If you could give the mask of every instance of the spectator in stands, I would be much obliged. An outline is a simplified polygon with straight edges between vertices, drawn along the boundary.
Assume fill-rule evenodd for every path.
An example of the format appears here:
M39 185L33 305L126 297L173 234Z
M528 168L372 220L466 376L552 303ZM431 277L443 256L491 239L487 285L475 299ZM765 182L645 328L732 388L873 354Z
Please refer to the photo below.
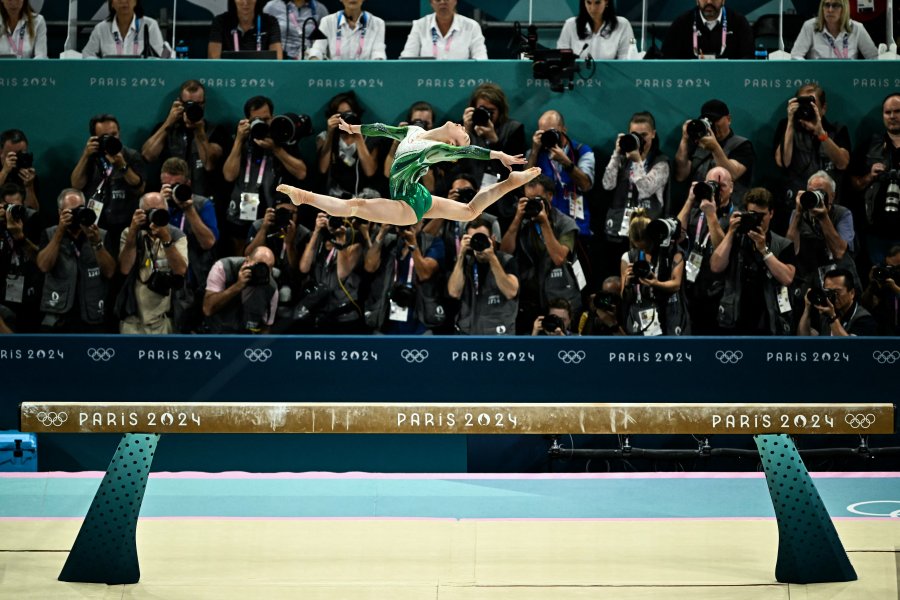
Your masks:
M316 137L317 160L319 172L326 176L326 194L338 198L377 198L381 195L373 186L372 178L377 174L379 162L379 138L367 138L361 134L352 134L339 130L339 124L342 117L348 123L358 125L362 123L361 117L364 111L353 91L339 93L330 99L325 111L327 129Z
M289 59L302 59L301 52L308 51L312 45L311 35L316 27L328 13L328 9L322 0L269 0L265 5L263 11L277 19L279 26L284 56Z
M878 50L862 23L851 19L849 0L820 0L817 17L807 20L803 25L791 51L791 58L796 59L855 59L861 56L866 59L878 58Z
M444 60L475 59L484 60L488 58L484 37L477 21L456 13L457 0L430 0L434 13L413 21L411 30L400 58L416 58L420 57Z
M754 188L747 193L743 212L736 211L732 214L727 232L713 253L710 262L712 273L725 273L725 286L718 313L719 326L732 334L747 335L792 335L792 308L790 290L795 275L793 243L768 229L772 214L773 195L763 188Z
M577 16L566 19L557 42L557 49L570 49L580 57L590 56L595 59L627 59L634 40L634 34L630 23L627 19L616 15L613 0L580 0L579 5L579 12Z
M623 319L621 313L622 302L621 293L621 278L617 276L609 276L604 280L599 292L590 295L587 308L579 317L577 328L578 335L626 335L622 325Z
M72 187L82 190L88 199L88 207L98 215L98 225L106 229L109 234L106 238L107 250L115 257L119 255L118 236L129 224L145 186L144 165L140 152L124 146L120 140L120 127L117 118L110 114L100 114L91 118L89 125L89 137L81 156L70 177Z
M868 144L857 154L851 180L855 189L863 191L866 215L868 223L866 244L872 264L881 264L889 248L900 243L900 92L895 92L888 95L882 103L882 114L885 131L874 135Z
M209 123L205 116L206 94L203 84L197 80L192 79L181 84L178 97L173 102L165 121L156 126L153 134L144 144L141 151L144 160L151 163L161 158L177 157L186 161L190 169L188 178L195 193L208 198L213 195L216 172L220 165L223 155L223 149L230 141L224 127L217 127Z
M580 286L572 268L578 227L574 219L564 214L551 204L555 187L553 179L540 175L523 186L523 195L519 198L515 215L500 244L500 251L514 256L517 265L519 285L516 331L518 335L526 335L532 331L536 317L546 314L551 299L562 298L568 301L573 311L581 312Z
M33 10L29 0L0 0L0 17L5 28L5 35L0 37L0 55L14 55L18 58L47 58L47 30L44 17Z
M161 193L151 192L142 196L139 208L135 211L129 228L122 232L120 239L119 271L127 276L116 303L117 316L121 319L120 334L170 334L174 332L172 316L172 297L174 292L182 288L188 269L188 241L186 235L166 219L161 219L155 215L164 214L168 216L167 204Z
M685 121L682 127L682 135L675 157L675 181L705 181L707 172L716 165L729 171L734 183L733 202L738 206L751 181L754 159L753 144L746 138L736 135L732 129L732 119L727 105L722 100L712 99L702 105L699 119Z
M900 245L890 248L883 264L873 266L869 273L869 284L862 296L861 302L877 321L879 335L894 336L900 336Z
M754 55L753 33L747 19L737 11L725 8L725 0L696 0L697 7L686 12L675 19L669 28L662 47L663 57L667 59L717 58L732 59L752 59Z
M682 283L684 274L684 252L678 244L680 232L677 228L660 240L650 223L656 223L648 217L644 209L638 208L633 213L629 228L630 249L621 256L620 280L625 332L629 335L648 336L673 335L690 335L691 329Z
M40 217L36 211L24 205L25 191L18 184L7 183L0 186L0 303L15 313L17 330L21 332L37 332L40 319L40 296L43 276L36 264L36 259L41 232Z
M415 125L421 127L427 131L434 127L435 117L434 108L429 102L417 101L411 105L405 121L400 122L398 126ZM428 172L419 180L430 192L435 193L437 189L436 174L442 174L444 169L441 163L430 165ZM387 138L381 138L390 143L385 155L383 170L384 178L389 178L399 141Z
M212 22L207 52L210 59L220 59L223 51L274 51L278 60L282 58L281 34L278 20L274 16L263 12L262 0L228 0L227 12L217 15Z
M328 15L321 20L319 26L326 39L315 41L309 53L309 59L352 60L382 60L386 59L384 38L386 28L384 20L362 9L363 0L341 0L344 9Z
M822 298L815 298L812 290L806 294L804 311L799 323L797 335L804 336L816 335L845 336L873 336L877 334L877 324L874 318L857 300L858 294L855 283L855 278L851 272L843 269L834 269L825 274Z
M535 318L530 335L535 336L543 335L562 336L571 335L572 310L568 301L563 298L555 298L550 301L545 315L541 315Z
M660 151L653 115L649 112L639 112L632 115L627 134L619 134L602 178L603 189L613 192L605 222L606 245L603 254L608 258L603 273L618 271L619 257L629 249L628 230L631 215L636 208L643 208L651 220L663 216L667 201L670 170L668 157Z
M234 183L226 214L225 234L233 244L235 254L241 255L250 225L265 214L266 209L277 204L275 189L279 183L306 179L307 169L295 144L284 147L276 144L269 135L268 126L273 117L274 107L272 100L264 96L253 96L244 105L244 118L238 122L236 135L229 154L223 166L223 176L226 182Z
M86 58L103 58L109 56L157 57L164 57L165 47L161 31L155 19L145 16L141 0L107 0L109 14L107 18L94 26L89 39L82 51L82 56Z
M102 333L106 306L108 283L115 273L116 260L104 245L104 238L108 233L95 224L87 226L85 196L79 189L67 188L60 193L57 200L59 212L59 224L48 228L44 231L41 242L41 249L36 259L38 267L45 275L41 304L42 318L41 331L51 333Z
M274 254L266 246L259 246L247 257L228 257L220 259L214 264L207 281L203 307L205 332L214 334L265 333L274 322L278 300L278 291L271 275L275 262Z
M29 153L29 143L24 132L17 129L10 129L0 133L0 185L7 183L12 183L23 186L26 192L25 197L25 205L35 210L39 210L39 204L36 190L38 186L36 170L33 165L33 153ZM25 161L21 166L18 162L20 157ZM26 166L27 162L31 162L31 166Z
M479 217L468 224L462 240L457 258L447 284L448 296L460 300L460 308L456 323L457 332L464 335L514 335L518 305L518 290L519 286L515 257L502 252L495 252L495 241L491 235L489 225Z

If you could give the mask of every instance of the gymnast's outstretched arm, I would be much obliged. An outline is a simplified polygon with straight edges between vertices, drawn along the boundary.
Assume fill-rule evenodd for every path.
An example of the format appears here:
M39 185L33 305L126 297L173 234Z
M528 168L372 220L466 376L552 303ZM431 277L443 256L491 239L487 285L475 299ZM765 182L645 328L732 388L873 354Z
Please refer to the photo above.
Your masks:
M406 137L408 126L391 126L380 123L357 125L351 125L340 119L339 128L346 133L355 134L361 134L367 137L387 137L401 142Z

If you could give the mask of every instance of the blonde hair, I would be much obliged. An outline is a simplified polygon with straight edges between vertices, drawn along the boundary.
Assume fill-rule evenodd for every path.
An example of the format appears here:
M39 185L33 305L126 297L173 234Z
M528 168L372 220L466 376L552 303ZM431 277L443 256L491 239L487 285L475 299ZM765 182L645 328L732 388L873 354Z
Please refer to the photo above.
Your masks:
M840 25L840 30L850 33L852 29L850 21L850 17L849 0L820 0L820 3L814 29L817 32L822 32L825 28L824 15L824 6L825 2L838 2L842 5Z
M646 229L651 220L646 209L639 208L634 210L629 223L628 234L629 240L632 246L645 241L646 237Z

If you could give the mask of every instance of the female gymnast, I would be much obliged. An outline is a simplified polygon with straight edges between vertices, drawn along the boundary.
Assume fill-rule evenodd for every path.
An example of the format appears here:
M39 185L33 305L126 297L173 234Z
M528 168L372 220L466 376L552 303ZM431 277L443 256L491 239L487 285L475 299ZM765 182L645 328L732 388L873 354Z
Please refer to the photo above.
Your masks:
M431 164L443 161L455 161L460 159L499 160L511 170L513 165L527 163L521 155L512 156L502 152L469 145L469 137L463 126L449 121L442 126L428 131L413 125L394 127L378 123L369 125L350 125L341 119L339 126L342 131L355 135L388 137L400 141L390 173L390 199L381 198L371 199L354 198L345 200L314 193L284 184L278 186L276 190L289 196L295 205L309 204L334 216L343 217L357 216L369 221L402 226L415 224L423 218L441 218L466 222L473 220L489 206L507 193L523 185L541 173L539 168L511 172L507 179L481 189L468 204L432 195L419 181Z

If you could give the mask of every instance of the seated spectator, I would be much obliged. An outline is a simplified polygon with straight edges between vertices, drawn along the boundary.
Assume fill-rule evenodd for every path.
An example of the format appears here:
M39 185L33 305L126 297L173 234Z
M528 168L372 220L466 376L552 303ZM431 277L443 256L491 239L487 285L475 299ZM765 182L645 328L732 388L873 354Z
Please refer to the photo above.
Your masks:
M791 51L791 58L796 59L855 59L861 56L866 59L875 59L878 55L878 50L862 23L851 19L849 0L820 0L817 17L808 20L804 23Z
M631 25L627 19L616 15L613 0L580 0L578 16L566 19L557 42L557 49L570 49L582 58L589 56L595 59L627 59L634 37Z
M6 35L0 37L0 55L13 55L18 58L47 58L47 30L45 21L43 16L34 12L28 0L3 0L0 4L0 16L2 20Z
M309 50L312 44L310 37L315 28L328 13L328 8L322 0L270 0L265 4L263 12L277 18L281 34L281 38L284 56L289 59L303 59L302 53Z
M826 273L820 296L814 295L815 290L811 290L804 296L805 306L804 311L799 323L797 336L831 336L836 337L859 336L873 336L877 334L877 324L873 316L857 302L858 293L855 284L855 278L848 270L836 269Z
M431 57L442 60L479 59L484 60L488 58L484 37L477 21L456 13L457 0L430 0L434 13L413 21L412 27L399 58Z
M328 15L321 20L318 26L327 39L315 41L309 53L309 59L352 60L386 60L385 47L385 24L384 20L362 9L363 0L341 0L344 9Z
M682 14L673 21L667 32L662 48L663 59L690 59L694 58L707 59L754 59L754 47L752 30L745 16L734 10L725 8L725 0L696 0L696 7Z
M41 232L40 217L36 211L24 205L25 191L13 182L0 186L0 306L4 306L15 313L16 329L20 332L37 332L40 321L40 297L43 280L43 275L37 267L36 260Z
M39 204L36 190L38 186L37 175L33 162L33 153L29 152L29 143L24 132L17 129L10 129L0 133L0 185L11 183L25 187L25 205L34 210L39 210ZM22 158L22 165L18 162Z
M278 290L272 278L275 257L271 250L264 246L259 246L247 257L228 257L218 260L213 266L208 277L203 306L205 332L214 334L267 333L275 318L278 300Z
M572 320L571 313L572 308L568 301L563 298L555 298L550 301L548 307L546 315L541 315L535 318L531 332L532 336L548 335L557 336L566 336L571 335L570 329Z
M579 317L577 328L578 335L626 335L621 323L624 321L621 312L622 305L621 290L621 278L617 276L609 276L604 280L599 292L590 295L587 308Z
M377 198L381 195L374 187L372 179L378 172L379 156L379 138L373 137L367 138L361 134L349 134L338 129L341 118L349 124L360 124L363 111L354 92L350 91L337 94L330 100L325 112L327 128L316 137L316 146L319 172L327 177L326 185L327 195L339 198Z
M102 58L109 56L162 57L165 50L163 37L157 21L144 15L144 11L140 0L107 0L109 14L107 18L94 26L89 39L82 51L82 56L86 58Z
M900 336L900 245L889 248L883 264L873 266L869 273L869 284L862 296L861 302L877 321L879 335L894 336Z
M275 51L278 60L282 59L282 50L281 35L278 20L270 14L263 13L262 0L228 0L228 8L226 12L218 15L212 21L207 54L210 59L220 59L223 50L260 52L264 50Z

